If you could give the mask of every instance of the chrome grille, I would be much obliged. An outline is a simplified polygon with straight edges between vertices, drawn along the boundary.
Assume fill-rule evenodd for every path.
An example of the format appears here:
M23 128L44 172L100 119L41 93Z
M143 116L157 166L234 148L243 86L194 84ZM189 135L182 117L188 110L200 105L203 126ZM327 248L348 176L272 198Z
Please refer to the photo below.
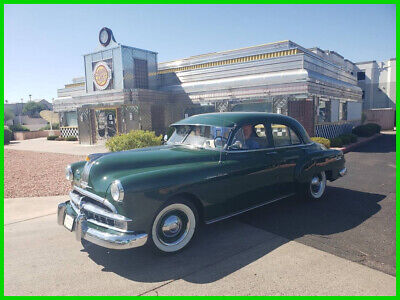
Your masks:
M83 212L89 220L92 219L98 222L106 224L111 226L115 226L115 222L114 220L98 214L96 214L92 212L88 211L84 209L83 208Z
M98 201L100 200L93 199L86 195L81 194L75 190L70 192L71 205L77 214L83 214L89 222L99 226L104 227L110 228L118 231L125 232L129 232L127 229L127 222L131 221L130 219L118 214L105 205Z

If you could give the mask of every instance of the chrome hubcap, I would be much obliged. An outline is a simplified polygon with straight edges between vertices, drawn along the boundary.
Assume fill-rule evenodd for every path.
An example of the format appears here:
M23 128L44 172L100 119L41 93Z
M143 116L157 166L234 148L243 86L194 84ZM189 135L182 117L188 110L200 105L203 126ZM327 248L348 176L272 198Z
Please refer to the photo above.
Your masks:
M315 186L319 186L320 185L320 181L318 177L314 177L311 182L311 184Z
M181 219L177 216L176 215L172 215L165 219L165 220L162 225L162 229L161 227L163 234L167 237L173 237L179 234L180 231L182 227L182 223Z
M323 195L326 185L326 177L325 172L321 172L320 174L316 175L311 179L310 190L311 193L314 198L319 198Z

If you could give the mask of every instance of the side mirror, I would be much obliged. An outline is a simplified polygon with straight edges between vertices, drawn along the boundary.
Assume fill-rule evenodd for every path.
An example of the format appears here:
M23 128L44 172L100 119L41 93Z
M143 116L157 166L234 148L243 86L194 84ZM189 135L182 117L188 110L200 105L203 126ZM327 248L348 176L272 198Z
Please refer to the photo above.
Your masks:
M224 143L223 142L223 138L221 136L217 136L214 140L214 146L217 148L223 147Z
M169 141L168 140L168 135L164 135L163 140L165 142Z
M230 147L229 145L229 150L238 150L242 149L243 146L241 142L237 140L238 141L235 141Z

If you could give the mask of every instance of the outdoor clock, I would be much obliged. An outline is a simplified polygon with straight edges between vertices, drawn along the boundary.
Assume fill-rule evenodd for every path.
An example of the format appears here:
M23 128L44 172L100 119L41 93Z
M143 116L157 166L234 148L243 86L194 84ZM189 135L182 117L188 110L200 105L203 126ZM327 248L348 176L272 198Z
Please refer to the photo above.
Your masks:
M114 40L113 34L111 30L112 29L106 28L108 27L104 27L100 30L99 35L99 41L101 45L105 47L109 44L111 40Z

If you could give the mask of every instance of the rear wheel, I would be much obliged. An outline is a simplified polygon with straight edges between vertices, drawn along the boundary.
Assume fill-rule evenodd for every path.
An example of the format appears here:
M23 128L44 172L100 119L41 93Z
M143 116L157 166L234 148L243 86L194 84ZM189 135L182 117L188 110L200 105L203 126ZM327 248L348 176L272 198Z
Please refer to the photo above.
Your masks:
M179 200L167 204L167 205L160 209L153 222L151 232L151 239L149 239L151 246L159 252L164 253L176 253L189 245L195 234L198 224L198 216L197 211L194 205L188 201L184 200Z
M326 175L324 171L322 171L322 172L314 174L314 175L309 182L300 186L300 196L305 199L310 200L319 200L323 199L325 195L326 185L327 180L326 179Z

